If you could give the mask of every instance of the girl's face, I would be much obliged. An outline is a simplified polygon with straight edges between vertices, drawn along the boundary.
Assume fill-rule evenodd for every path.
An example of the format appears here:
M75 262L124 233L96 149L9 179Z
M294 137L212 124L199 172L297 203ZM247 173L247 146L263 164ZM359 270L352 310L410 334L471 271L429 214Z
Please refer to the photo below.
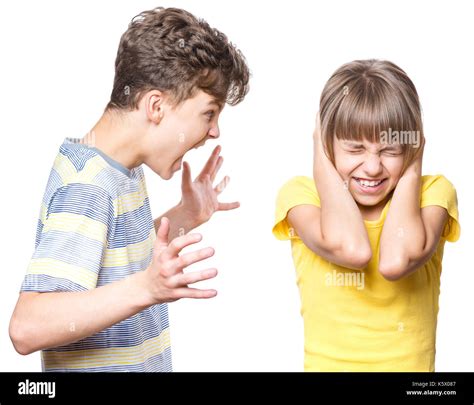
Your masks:
M390 144L372 143L366 140L358 141L340 140L334 137L334 151L335 165L336 169L346 183L348 188L356 202L359 206L370 207L375 207L387 200L389 195L397 184L402 174L404 160L402 148L399 144Z

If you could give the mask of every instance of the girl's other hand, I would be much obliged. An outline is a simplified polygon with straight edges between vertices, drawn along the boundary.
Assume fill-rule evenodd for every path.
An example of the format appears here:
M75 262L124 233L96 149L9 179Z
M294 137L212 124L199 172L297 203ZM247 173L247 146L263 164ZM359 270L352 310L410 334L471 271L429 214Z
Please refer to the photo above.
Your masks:
M425 139L426 138L422 137L418 151L417 151L413 160L410 164L406 169L402 177L405 176L409 176L413 175L421 177L422 173L422 162L425 144Z

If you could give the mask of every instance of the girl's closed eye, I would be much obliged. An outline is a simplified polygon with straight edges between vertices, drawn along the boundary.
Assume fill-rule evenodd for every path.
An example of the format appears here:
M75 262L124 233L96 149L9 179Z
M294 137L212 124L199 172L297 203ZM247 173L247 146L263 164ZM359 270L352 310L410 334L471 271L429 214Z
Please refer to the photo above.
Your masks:
M363 152L364 151L363 148L354 148L347 150L349 153L354 154L359 154Z
M382 153L387 156L399 156L402 154L402 150L399 148L389 148L382 150Z
M361 145L345 145L343 149L347 152L351 154L358 154L363 152L364 151L364 147Z

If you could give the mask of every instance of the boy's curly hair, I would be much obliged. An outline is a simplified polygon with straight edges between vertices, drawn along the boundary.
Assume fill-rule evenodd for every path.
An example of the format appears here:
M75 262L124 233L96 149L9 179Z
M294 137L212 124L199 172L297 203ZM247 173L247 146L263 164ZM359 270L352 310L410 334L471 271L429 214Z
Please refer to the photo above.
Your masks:
M244 56L220 31L210 27L208 23L195 17L187 11L175 8L165 8L160 7L140 13L132 19L127 30L121 38L115 63L115 76L112 94L106 109L133 110L137 108L142 95L146 92L155 89L168 93L175 105L193 96L195 91L199 89L215 97L219 103L235 105L243 100L248 91L249 72Z

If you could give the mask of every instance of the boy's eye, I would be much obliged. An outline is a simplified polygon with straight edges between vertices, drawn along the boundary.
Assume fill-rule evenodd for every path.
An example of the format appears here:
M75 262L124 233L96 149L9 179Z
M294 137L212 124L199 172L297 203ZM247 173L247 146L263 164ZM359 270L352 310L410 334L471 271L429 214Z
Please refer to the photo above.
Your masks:
M208 121L211 121L215 114L216 113L212 110L208 111L205 114L208 119Z

